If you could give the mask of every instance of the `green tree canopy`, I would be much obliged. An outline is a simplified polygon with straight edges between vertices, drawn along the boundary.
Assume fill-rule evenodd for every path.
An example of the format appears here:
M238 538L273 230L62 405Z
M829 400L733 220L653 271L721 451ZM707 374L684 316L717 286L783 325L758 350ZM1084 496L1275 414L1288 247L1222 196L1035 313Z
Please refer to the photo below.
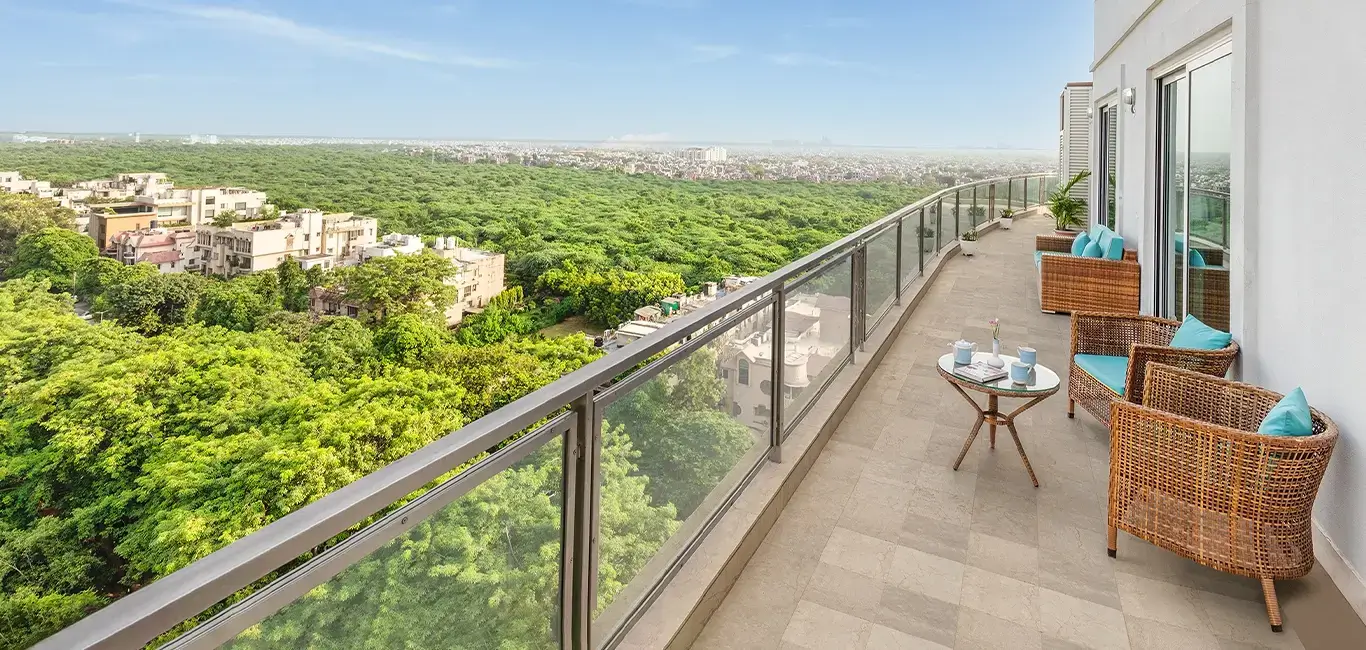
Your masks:
M376 258L359 265L339 269L335 274L334 281L345 301L362 306L372 318L382 320L392 315L413 314L436 316L440 314L457 299L459 288L446 282L454 278L457 271L451 261L431 253Z
M61 207L54 201L23 193L15 194L0 192L0 271L4 271L13 261L19 239L29 234L37 233L46 228L74 228L76 215L73 210Z
M13 262L6 272L8 277L29 277L45 279L50 282L54 290L68 292L73 290L78 272L99 256L98 248L90 237L65 228L50 227L24 235L18 240Z

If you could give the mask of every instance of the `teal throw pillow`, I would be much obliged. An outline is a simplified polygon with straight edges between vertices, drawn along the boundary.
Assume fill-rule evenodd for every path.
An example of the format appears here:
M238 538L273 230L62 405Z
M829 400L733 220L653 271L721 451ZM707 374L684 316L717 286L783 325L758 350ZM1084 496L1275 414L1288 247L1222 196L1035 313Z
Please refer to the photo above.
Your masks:
M1170 347L1203 350L1217 350L1227 347L1232 338L1230 333L1220 331L1205 324L1192 315L1188 315L1173 337Z
M1189 267L1194 268L1200 268L1208 266L1203 256L1199 250L1193 248L1189 250L1188 263Z
M1277 403L1267 414L1258 429L1258 433L1267 435L1280 436L1306 436L1313 435L1313 430L1310 409L1302 389L1297 387Z
M1104 250L1104 258L1111 260L1122 260L1124 252L1124 239L1116 234L1110 239L1108 247Z
M1091 241L1090 236L1086 233L1079 233L1074 239L1071 249L1071 254L1075 256L1080 256Z
M1102 251L1100 246L1097 242L1093 241L1088 243L1082 252L1081 256L1091 258L1102 258Z

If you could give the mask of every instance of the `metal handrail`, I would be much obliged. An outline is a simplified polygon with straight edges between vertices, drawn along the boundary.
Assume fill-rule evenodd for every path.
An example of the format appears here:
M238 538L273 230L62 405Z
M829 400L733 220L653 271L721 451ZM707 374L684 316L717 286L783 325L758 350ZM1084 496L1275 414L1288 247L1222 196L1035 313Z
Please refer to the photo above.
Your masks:
M813 271L833 258L861 251L869 239L900 226L903 219L968 187L1055 176L1050 172L979 180L935 192L713 302L707 307L669 323L651 335L565 375L555 381L443 437L406 456L271 523L257 531L97 611L39 643L35 650L68 650L104 648L139 648L185 621L201 615L216 604L325 543L502 442L568 407L589 410L579 420L601 424L601 410L594 411L593 394L619 377L709 327L758 302L774 303L775 313L784 307L775 301L786 295L788 281ZM566 647L588 647L586 623L562 630ZM866 315L853 313L859 301L851 299L851 319L859 330ZM579 425L574 436L582 446L584 437L599 434ZM774 434L772 459L776 461L782 436ZM850 341L853 348L867 332L857 330ZM781 408L775 410L774 427L781 427ZM591 498L592 490L583 489L579 498ZM854 273L855 294L860 288L858 274ZM665 359L655 363L655 372L669 361ZM901 268L896 269L897 285L901 286ZM565 536L581 534L566 528ZM897 236L898 251L904 240ZM775 357L774 368L783 366Z

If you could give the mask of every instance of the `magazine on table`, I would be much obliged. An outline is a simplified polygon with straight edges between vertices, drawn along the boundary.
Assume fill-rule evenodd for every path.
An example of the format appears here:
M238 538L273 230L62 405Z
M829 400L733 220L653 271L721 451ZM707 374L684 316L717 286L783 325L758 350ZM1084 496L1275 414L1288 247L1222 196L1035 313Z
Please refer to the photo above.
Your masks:
M1006 377L1009 373L1003 368L994 367L984 362L979 361L968 365L960 366L954 368L953 373L960 376L980 383L984 383L994 381Z

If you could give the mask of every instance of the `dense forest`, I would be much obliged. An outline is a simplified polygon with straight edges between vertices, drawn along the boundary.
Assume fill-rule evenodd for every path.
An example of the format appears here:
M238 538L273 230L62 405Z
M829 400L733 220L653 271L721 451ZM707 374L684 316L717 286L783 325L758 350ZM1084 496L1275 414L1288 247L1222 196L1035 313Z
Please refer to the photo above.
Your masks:
M512 288L456 332L444 329L438 312L452 268L436 255L384 258L333 273L305 272L291 260L276 270L227 279L158 272L100 257L92 241L70 230L72 214L38 198L0 194L0 520L0 648L23 648L101 607L595 359L601 353L580 337L545 339L534 332L572 310L605 324L642 303L730 272L762 274L920 196L921 190L887 185L812 185L796 183L694 183L600 172L437 163L364 148L90 147L0 147L0 168L60 182L138 170L166 171L180 184L221 183L264 188L282 207L315 206L380 216L383 229L456 236L509 254ZM559 563L560 459L553 442L238 639L234 648L410 647L551 648ZM724 389L716 377L716 350L696 352L612 407L605 428L600 607L610 603L739 459L763 442L716 408ZM307 292L318 285L332 288L367 307L360 320L307 314ZM72 310L77 299L102 318L87 322Z

